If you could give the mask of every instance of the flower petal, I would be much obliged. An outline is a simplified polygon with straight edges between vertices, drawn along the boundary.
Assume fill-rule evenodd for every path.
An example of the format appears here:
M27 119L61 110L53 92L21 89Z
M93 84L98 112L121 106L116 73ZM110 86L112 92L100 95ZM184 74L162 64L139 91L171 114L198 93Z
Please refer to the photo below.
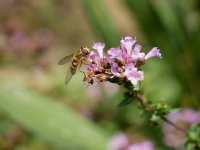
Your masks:
M133 47L136 42L136 40L129 36L122 38L120 42L121 43L121 47L124 51L125 49L129 55L133 52L132 51Z
M103 49L105 48L105 44L100 42L96 42L95 44L94 42L93 49L96 49L98 53L100 58L103 58Z
M119 48L112 48L110 49L109 49L107 53L108 53L108 54L111 59L115 58L121 60L122 58L122 50Z
M145 59L146 60L151 58L154 57L162 58L160 51L160 49L156 47L153 48L146 54Z
M109 150L119 150L124 149L128 146L129 142L128 144L128 138L125 134L121 133L114 135L111 140L109 144Z
M138 53L142 50L142 46L139 44L135 44L134 49L133 47L133 52Z
M142 50L142 46L138 44L136 44L133 49L131 56L134 62L135 61L136 61L140 59L143 60L145 56L145 53L140 51Z
M99 57L97 53L93 51L91 51L89 55L89 58L88 58L90 62L97 62L98 61L98 57Z
M138 71L138 70L133 64L129 64L125 66L125 70L124 74L131 83L136 86L140 80L141 81L144 80L144 75L143 71Z
M116 63L112 63L111 66L111 71L113 75L119 77L121 75L119 71L119 67Z
M152 143L149 141L143 141L145 142L137 143L133 144L129 146L127 150L154 150L154 146L153 143Z

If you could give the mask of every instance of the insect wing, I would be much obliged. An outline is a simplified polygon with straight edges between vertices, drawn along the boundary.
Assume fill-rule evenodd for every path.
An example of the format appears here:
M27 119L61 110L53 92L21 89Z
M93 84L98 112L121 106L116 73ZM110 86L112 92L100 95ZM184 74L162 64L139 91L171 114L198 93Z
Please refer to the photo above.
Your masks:
M71 79L73 75L71 70L71 66L67 66L66 74L65 79L65 84L69 84L68 83Z
M58 65L65 65L63 64L67 63L72 59L73 55L74 54L69 54L71 55L68 55L62 58L58 63Z

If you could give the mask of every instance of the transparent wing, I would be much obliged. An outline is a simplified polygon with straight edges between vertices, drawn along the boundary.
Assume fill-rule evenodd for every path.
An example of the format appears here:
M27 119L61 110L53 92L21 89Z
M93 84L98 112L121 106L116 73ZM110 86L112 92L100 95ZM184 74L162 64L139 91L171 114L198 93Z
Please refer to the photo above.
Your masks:
M58 65L65 65L63 64L67 63L72 59L73 55L74 54L69 54L71 55L68 55L62 58L58 63Z
M71 79L73 75L70 73L66 75L65 80L65 84L68 84Z
M77 69L81 68L80 67L80 63L76 68L71 69L71 66L67 66L66 74L65 81L66 84L71 80L72 76L76 73Z
M67 66L66 74L65 79L65 84L69 84L68 83L71 79L73 75L72 70L71 72L71 67L69 66Z

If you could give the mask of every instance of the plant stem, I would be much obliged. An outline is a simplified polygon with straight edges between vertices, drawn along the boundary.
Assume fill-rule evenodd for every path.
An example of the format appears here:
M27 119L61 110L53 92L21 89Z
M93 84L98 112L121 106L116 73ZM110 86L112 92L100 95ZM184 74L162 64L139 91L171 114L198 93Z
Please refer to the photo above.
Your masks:
M148 102L147 104L147 99L144 97L145 96L137 93L136 92L135 96L138 101L142 107L146 112L153 113L155 111L153 107ZM178 126L174 123L164 116L160 116L161 119L165 122L169 124L178 130L184 133L186 133L186 130Z

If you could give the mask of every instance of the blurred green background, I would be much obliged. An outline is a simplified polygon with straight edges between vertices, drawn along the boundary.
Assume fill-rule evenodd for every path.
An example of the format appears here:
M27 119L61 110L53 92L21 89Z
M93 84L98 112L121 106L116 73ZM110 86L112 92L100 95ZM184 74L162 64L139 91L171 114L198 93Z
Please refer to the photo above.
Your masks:
M82 75L78 74L74 76L70 83L66 86L64 82L66 66L61 67L57 65L58 60L71 51L78 49L82 45L90 46L94 41L102 41L106 43L108 48L117 46L121 37L127 35L136 36L139 42L143 44L146 50L151 47L156 46L160 48L163 55L163 60L153 60L144 66L145 75L145 79L142 87L146 96L153 101L165 102L173 107L192 107L198 109L200 108L200 79L199 75L200 71L200 0L75 0L28 0L0 0L0 149L11 150L45 150L49 149L90 150L102 150L106 149L112 135L119 132L124 132L137 141L141 139L150 139L155 145L157 150L171 150L163 142L161 128L150 126L138 108L133 105L122 108L117 107L118 102L121 100L122 94L119 87L107 83L88 87L82 81Z

